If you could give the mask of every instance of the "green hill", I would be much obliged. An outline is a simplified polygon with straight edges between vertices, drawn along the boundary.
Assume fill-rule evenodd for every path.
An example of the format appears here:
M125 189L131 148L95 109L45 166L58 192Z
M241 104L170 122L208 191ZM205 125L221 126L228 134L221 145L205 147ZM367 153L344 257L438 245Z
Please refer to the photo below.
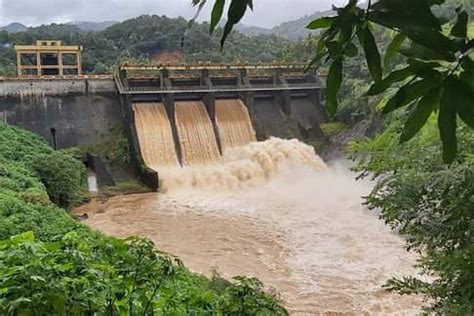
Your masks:
M280 58L283 51L290 42L274 35L259 35L252 38L237 31L232 33L226 44L226 49L221 52L219 43L222 30L209 35L209 25L205 23L196 23L191 30L187 30L188 21L183 18L169 18L164 16L144 15L115 24L102 31L94 32L81 30L78 25L64 24L52 24L28 29L23 32L14 33L0 32L0 65L0 75L14 75L15 65L16 60L13 45L33 43L36 39L54 39L61 40L68 44L75 44L84 46L83 60L85 73L99 73L110 72L119 63L125 61L148 61L153 59L154 55L164 52L177 50L182 53L186 61L223 62L243 61L252 62L271 62Z

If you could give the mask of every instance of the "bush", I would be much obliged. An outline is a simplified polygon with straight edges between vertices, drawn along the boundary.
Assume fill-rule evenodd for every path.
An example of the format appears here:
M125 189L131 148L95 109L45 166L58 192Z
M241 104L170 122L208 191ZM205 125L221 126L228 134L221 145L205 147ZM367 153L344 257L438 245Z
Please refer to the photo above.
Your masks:
M31 162L32 169L35 170L39 179L45 186L48 194L52 201L59 206L67 209L77 203L80 196L85 187L86 172L83 164L70 156L60 152L56 152L48 155L44 154L37 155Z
M379 210L386 223L406 237L408 249L418 252L420 256L418 265L424 273L435 280L429 282L414 277L394 278L385 285L390 290L403 294L421 294L426 296L430 304L426 306L426 311L449 315L472 315L474 311L474 184L474 169L471 159L474 146L474 135L463 126L459 127L459 137L460 156L454 164L446 165L441 160L441 147L437 140L436 122L432 120L415 139L405 144L399 145L400 120L396 120L390 123L386 131L374 139L352 144L351 150L359 157L358 171L373 172L379 179L378 184L365 200L370 208Z

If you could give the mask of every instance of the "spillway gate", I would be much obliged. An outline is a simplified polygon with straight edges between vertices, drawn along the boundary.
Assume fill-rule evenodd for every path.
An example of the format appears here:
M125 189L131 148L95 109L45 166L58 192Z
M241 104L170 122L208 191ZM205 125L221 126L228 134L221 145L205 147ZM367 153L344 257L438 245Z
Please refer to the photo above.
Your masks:
M323 102L324 85L317 73L304 73L304 65L282 65L278 64L260 65L200 65L122 65L114 77L119 92L122 97L129 129L130 138L138 164L143 172L143 181L153 187L158 188L157 172L162 168L209 162L214 160L225 151L230 144L241 144L254 140L263 140L272 136L283 138L323 137L319 124L326 120ZM236 117L237 123L230 122L222 117ZM220 107L221 118L219 122L216 106Z

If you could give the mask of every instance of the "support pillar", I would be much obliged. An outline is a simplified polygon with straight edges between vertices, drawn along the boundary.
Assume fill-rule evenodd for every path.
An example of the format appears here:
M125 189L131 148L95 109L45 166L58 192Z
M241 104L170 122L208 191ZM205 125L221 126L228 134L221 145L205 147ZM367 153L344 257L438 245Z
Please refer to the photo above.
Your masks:
M216 97L214 92L209 91L203 95L203 101L205 105L212 123L215 136L216 134L216 140L220 153L223 154L223 150L219 135L219 133L216 122L216 108L215 101ZM212 81L209 75L209 71L206 69L201 72L201 76L202 83L211 91L213 86Z
M76 53L77 59L77 70L78 76L81 76L82 74L82 58L80 53Z
M58 54L58 72L59 76L63 76L64 75L63 62L63 55L61 51Z
M289 116L291 115L291 94L289 90L283 90L278 93L277 94L284 113ZM277 78L277 85L282 85L280 86L288 87L289 86L285 77L281 75L280 74Z
M166 93L164 99L164 103L171 127L175 148L176 154L179 162L182 166L182 156L180 143L179 139L177 126L175 116L175 105L174 94L170 93ZM163 70L163 80L165 89L172 90L172 85L171 81L168 76L170 76L166 70Z
M326 111L323 105L322 96L324 86L322 82L318 76L313 74L309 74L308 76L307 74L307 81L309 82L316 83L318 84L320 88L319 89L311 90L308 91L308 96L311 100L315 106L321 123L324 123L328 121L328 116Z
M41 55L39 51L36 51L36 55L37 71L37 75L40 76L42 75L42 70Z
M252 125L256 133L257 140L264 140L265 138L264 134L259 127L255 118L254 94L255 92L249 91L244 92L240 92L240 98L243 102L246 107L247 107ZM239 69L239 76L242 86L251 87L251 83L246 69Z
M19 52L17 52L17 66L18 76L21 76L22 74L22 68L21 57L21 53Z

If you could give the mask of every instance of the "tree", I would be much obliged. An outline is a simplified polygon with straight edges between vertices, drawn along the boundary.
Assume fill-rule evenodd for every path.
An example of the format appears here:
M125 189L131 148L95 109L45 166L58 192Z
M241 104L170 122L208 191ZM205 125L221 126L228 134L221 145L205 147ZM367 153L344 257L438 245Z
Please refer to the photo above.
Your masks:
M470 16L469 11L456 1L436 0L388 0L370 1L362 7L358 7L358 0L349 0L345 7L333 7L337 15L319 18L308 24L307 28L314 30L324 29L317 44L316 53L307 68L318 67L324 64L330 64L327 80L327 110L331 113L335 113L338 106L337 94L341 86L344 60L357 56L359 48L363 50L372 79L372 85L366 95L373 96L390 91L395 91L382 110L385 114L404 107L409 107L400 141L406 142L419 132L433 112L437 112L438 126L443 147L443 160L450 163L456 158L457 148L456 131L460 120L474 129L474 60L469 56L474 46L474 40L468 34ZM248 9L253 10L253 0L231 0L227 13L227 19L221 39L222 48L232 29L243 17ZM373 33L376 26L391 30L393 38L382 57L379 46L375 40ZM224 13L225 0L215 0L211 14L210 33L214 32ZM392 69L392 61L399 55L405 57L408 65L399 69ZM193 0L193 3L200 11L207 0ZM434 15L433 10L449 6L442 14Z

